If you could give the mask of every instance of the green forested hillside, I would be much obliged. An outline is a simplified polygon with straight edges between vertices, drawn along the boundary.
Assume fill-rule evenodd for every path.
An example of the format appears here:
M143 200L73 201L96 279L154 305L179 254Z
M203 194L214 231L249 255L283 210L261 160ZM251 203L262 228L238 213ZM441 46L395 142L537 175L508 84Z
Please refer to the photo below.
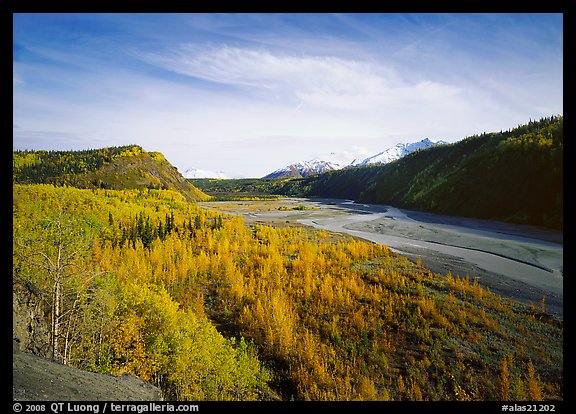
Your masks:
M169 163L160 152L148 152L137 146L133 146L109 147L100 149L77 151L14 151L13 156L13 182L18 183L41 183L72 186L82 188L126 189L132 188L169 189L179 191L190 201L206 200L208 196L185 180L173 165Z

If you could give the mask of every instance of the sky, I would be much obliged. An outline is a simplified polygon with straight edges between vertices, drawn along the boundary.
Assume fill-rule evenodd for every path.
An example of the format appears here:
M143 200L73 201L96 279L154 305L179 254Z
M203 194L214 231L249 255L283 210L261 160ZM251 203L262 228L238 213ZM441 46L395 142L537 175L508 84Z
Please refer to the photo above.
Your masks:
M563 14L554 14L172 14L35 14L13 15L13 149L74 150L136 144L148 151L159 151L182 172L194 168L224 173L232 177L260 177L291 163L318 158L346 163L359 154L367 157L400 143L415 142L425 138L455 142L471 135L510 129L541 117L563 114Z

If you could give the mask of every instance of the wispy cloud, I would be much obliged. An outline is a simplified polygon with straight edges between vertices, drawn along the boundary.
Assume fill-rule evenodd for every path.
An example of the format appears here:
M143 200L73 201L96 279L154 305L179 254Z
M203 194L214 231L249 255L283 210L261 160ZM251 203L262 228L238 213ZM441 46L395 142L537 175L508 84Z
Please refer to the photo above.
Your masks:
M370 62L346 59L334 56L310 55L292 55L284 53L274 53L268 50L232 47L224 45L215 46L211 45L205 46L185 44L165 54L148 54L143 57L149 62L183 75L241 88L253 94L269 94L275 97L281 97L287 101L298 102L320 108L333 108L351 110L365 110L376 106L399 105L421 101L443 100L456 96L460 92L457 87L428 80L412 82L403 79L391 68Z
M426 138L453 141L475 133L508 128L534 118L562 112L562 27L557 15L402 15L374 14L176 15L36 15L14 16L13 104L14 145L50 149L138 143L150 150L162 151L179 168L221 169L249 176L263 175L289 162L326 153L348 151L355 146L374 153L400 142Z

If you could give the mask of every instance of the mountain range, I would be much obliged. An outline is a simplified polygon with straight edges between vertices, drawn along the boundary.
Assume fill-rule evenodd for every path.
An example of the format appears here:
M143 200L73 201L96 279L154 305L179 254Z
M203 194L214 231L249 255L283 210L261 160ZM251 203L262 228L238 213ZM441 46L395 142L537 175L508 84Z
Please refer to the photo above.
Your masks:
M344 165L325 160L314 159L295 163L279 169L262 178L300 178L351 167L386 164L399 159L415 151L426 148L441 145L449 143L440 140L435 142L426 138L420 141L412 143L399 143L394 146L376 154L368 157L355 159L348 164ZM336 154L331 154L331 158Z

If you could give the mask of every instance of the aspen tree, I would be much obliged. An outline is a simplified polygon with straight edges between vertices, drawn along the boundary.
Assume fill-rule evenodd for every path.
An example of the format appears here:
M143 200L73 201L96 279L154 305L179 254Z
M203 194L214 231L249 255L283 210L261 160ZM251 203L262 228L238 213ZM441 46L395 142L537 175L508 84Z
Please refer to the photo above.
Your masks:
M526 379L527 385L527 389L530 400L537 401L542 401L543 399L541 388L539 382L539 377L535 373L535 369L531 360L529 360L527 366Z
M503 357L501 361L501 369L498 382L499 388L499 394L500 400L505 401L510 400L510 390L511 386L510 381L510 371L509 362L507 357Z
M61 340L63 335L64 316L69 311L74 313L75 309L67 309L68 305L65 301L65 296L72 279L86 273L81 268L82 259L88 252L88 245L83 232L82 223L74 219L69 211L69 200L61 197L56 203L56 212L37 223L40 231L32 238L23 238L16 236L14 241L19 251L32 268L38 272L47 276L45 282L48 286L49 292L47 299L51 309L50 342L52 360L63 361Z

